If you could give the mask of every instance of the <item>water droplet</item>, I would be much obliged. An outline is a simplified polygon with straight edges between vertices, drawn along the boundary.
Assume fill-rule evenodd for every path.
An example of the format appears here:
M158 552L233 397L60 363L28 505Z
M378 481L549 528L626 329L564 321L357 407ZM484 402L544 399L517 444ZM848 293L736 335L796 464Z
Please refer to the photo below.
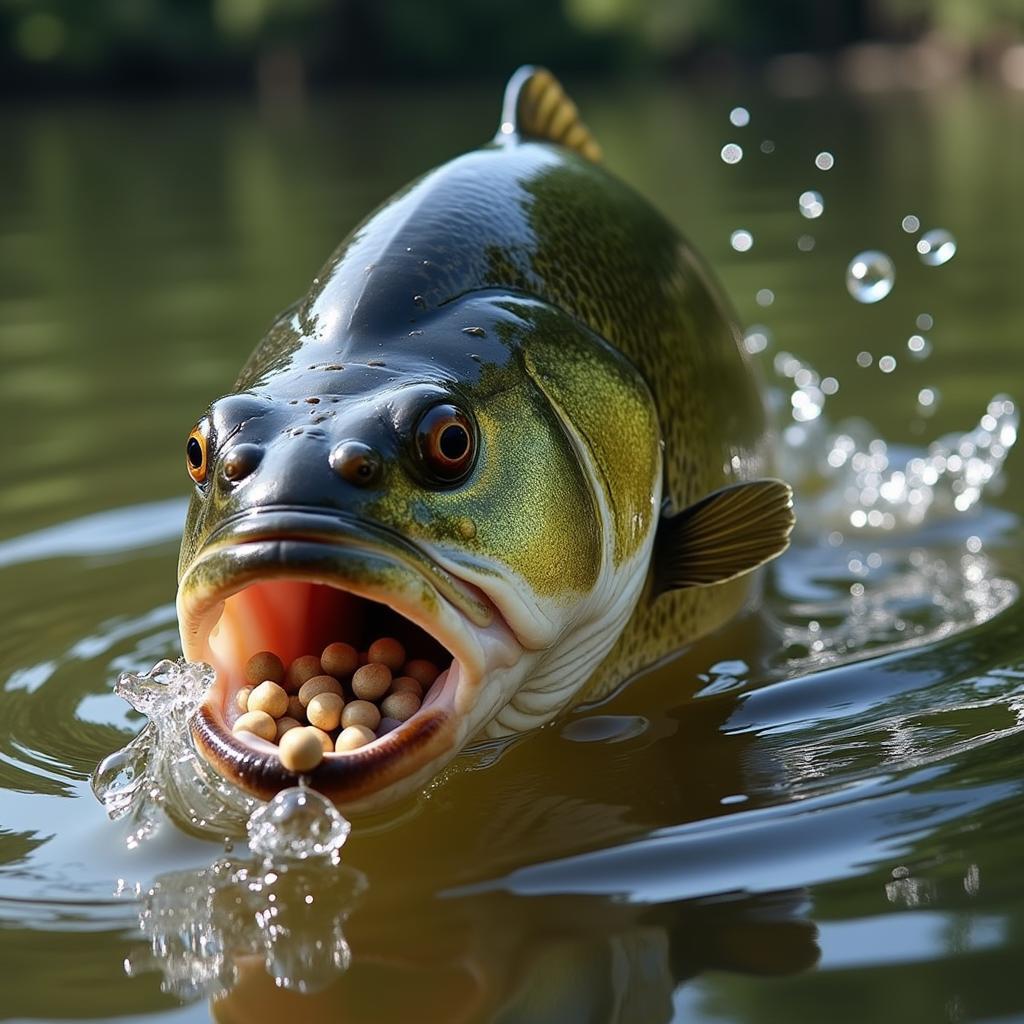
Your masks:
M848 291L853 298L862 303L869 304L881 301L892 291L895 277L894 265L889 257L880 251L870 250L857 254L850 262L847 269L846 280Z
M775 298L774 292L771 289L763 288L756 293L755 299L758 305L765 307L772 305Z
M888 374L893 372L896 367L896 361L894 357L890 355L883 355L878 362L878 366L881 372Z
M729 117L730 123L737 127L744 127L748 125L750 121L750 114L748 110L740 105L731 110Z
M940 397L937 389L931 388L923 388L918 392L917 399L918 411L925 415L929 415L934 412Z
M822 151L817 154L814 161L815 166L820 170L827 171L833 168L834 164L834 155L827 151Z
M810 190L804 192L799 196L798 203L800 212L806 219L815 219L821 216L824 210L823 198L819 192Z
M775 150L775 145L774 140L766 139L761 142L759 149L763 153L770 156Z
M747 352L751 354L756 354L765 350L768 346L770 342L770 333L768 328L763 325L757 324L749 327L744 336L744 346Z
M860 351L856 358L857 365L863 368L871 367L873 360L872 354L866 351Z
M957 248L956 241L951 233L944 229L939 228L931 230L922 235L916 244L916 248L922 262L929 266L938 266L946 263L955 255Z
M722 147L720 155L722 160L728 164L736 164L743 158L743 151L741 147L734 143L728 143Z
M907 343L907 348L914 357L918 359L923 359L930 355L932 348L931 344L928 339L918 334L914 334L909 337Z
M247 826L250 847L256 854L276 860L287 859L304 860L312 856L332 856L344 845L352 826L327 798L315 791L302 787L293 787L280 792L268 803L257 808L250 817Z
M916 233L920 227L920 222L918 217L912 214L905 215L901 222L901 226L904 232L911 234Z
M800 251L805 252L809 252L813 250L815 246L815 239L813 235L805 234L799 237L797 241L797 246Z
M923 331L930 330L934 324L934 319L929 313L922 313L917 316L915 323L918 329Z
M738 252L746 252L750 250L753 244L753 237L751 233L743 228L732 232L730 239L731 247Z

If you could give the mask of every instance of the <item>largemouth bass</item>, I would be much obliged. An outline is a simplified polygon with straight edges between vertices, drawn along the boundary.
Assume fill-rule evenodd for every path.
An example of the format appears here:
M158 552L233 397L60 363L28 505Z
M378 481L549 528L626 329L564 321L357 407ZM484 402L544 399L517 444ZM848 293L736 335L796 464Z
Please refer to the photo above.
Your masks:
M247 658L266 649L288 662L342 640L364 651L369 640L388 633L444 669L411 719L357 750L327 754L307 780L347 810L372 809L421 788L471 740L520 732L541 725L580 697L595 697L734 615L747 596L750 572L785 549L793 521L790 488L770 478L764 412L731 312L697 255L650 205L601 166L599 148L557 81L544 69L523 68L509 82L495 140L430 172L386 202L341 243L304 298L277 319L243 368L232 393L215 400L187 437L186 462L194 487L181 549L177 605L184 654L215 666L217 679L192 725L196 747L226 778L264 799L296 781L271 742L232 729Z

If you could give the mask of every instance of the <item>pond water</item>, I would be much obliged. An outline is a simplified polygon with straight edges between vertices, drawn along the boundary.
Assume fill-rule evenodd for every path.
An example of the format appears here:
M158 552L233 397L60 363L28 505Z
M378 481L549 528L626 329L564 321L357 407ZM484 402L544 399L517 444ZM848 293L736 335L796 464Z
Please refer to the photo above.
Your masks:
M6 437L0 516L0 948L6 1018L299 1019L485 1021L1000 1021L1024 1018L1016 972L1024 954L1024 742L1024 612L1017 600L1024 479L1014 452L980 501L938 500L916 526L895 506L889 530L850 521L877 480L847 477L820 417L790 419L790 388L771 385L790 427L779 460L799 484L802 526L792 550L766 574L764 606L628 685L598 708L581 708L518 742L471 752L430 792L386 814L355 819L340 865L267 866L235 835L225 843L164 821L142 842L128 819L111 823L89 787L95 764L134 736L145 721L112 691L120 671L144 671L179 652L173 603L176 552L187 489L181 454L186 432L209 399L225 389L272 315L299 294L350 225L407 179L486 138L496 121L497 97L481 91L354 96L294 109L261 109L236 100L8 107L0 113L0 389ZM578 97L613 169L654 200L711 260L746 323L759 324L766 378L800 372L785 351L839 384L825 411L837 431L889 473L944 435L978 431L1012 444L1012 399L1022 400L1022 97L965 86L932 94L788 99L683 89L587 91ZM892 259L895 285L880 303L855 302L846 284L852 257L876 249ZM953 259L921 261L905 216L956 238ZM750 108L749 125L729 123L736 104Z

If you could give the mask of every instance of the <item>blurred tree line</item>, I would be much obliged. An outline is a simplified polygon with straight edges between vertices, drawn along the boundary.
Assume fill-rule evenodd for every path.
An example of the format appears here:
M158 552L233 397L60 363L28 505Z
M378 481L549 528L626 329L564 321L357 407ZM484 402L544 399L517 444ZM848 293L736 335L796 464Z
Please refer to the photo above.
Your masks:
M522 60L550 63L561 69L602 71L651 67L682 68L724 56L754 62L776 53L830 51L864 40L908 42L936 32L959 47L982 48L994 40L1018 40L1024 23L1024 0L516 0L228 0L0 0L0 85L8 92L88 86L182 88L242 83L267 76L285 82L500 75Z

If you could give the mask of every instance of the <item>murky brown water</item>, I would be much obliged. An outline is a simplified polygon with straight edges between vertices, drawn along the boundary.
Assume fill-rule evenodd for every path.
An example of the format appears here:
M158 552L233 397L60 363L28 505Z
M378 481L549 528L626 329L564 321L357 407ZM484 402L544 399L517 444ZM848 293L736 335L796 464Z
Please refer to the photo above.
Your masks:
M996 1021L1024 1016L1016 969L1024 952L1023 820L1024 618L1015 601L1024 477L1011 454L1006 488L970 512L878 538L832 538L836 523L809 513L795 547L768 577L765 611L737 622L593 709L582 709L518 742L473 753L425 798L353 827L340 870L287 872L268 879L239 843L230 851L169 826L133 849L127 823L111 824L89 790L89 772L142 724L111 691L116 675L177 654L173 569L187 485L180 463L184 434L207 399L229 381L272 315L298 293L349 225L397 185L488 135L496 113L493 97L398 95L321 102L302 112L265 112L234 102L9 108L0 114L6 156L0 163L0 389L6 438L0 519L0 951L9 1018L169 1018L272 1019L578 1021ZM769 325L774 341L840 381L829 417L867 416L880 436L910 445L974 426L997 391L1022 399L1021 98L966 88L930 96L790 101L678 91L580 97L612 167L659 203L715 263L745 320ZM877 307L854 304L842 281L849 257L867 247L887 250L898 266L894 293ZM960 250L946 267L922 267L899 221L908 212L955 233ZM920 313L934 317L929 359L912 360L905 343ZM813 187L826 197L821 219L801 218L796 196ZM917 415L915 395L926 386L942 395L934 416ZM733 129L726 116L736 101L751 107L751 125ZM729 234L742 226L755 236L749 253L731 251ZM717 153L731 139L744 145L744 160L727 167ZM836 153L831 172L812 166L819 149ZM877 371L881 354L897 356L894 374Z

